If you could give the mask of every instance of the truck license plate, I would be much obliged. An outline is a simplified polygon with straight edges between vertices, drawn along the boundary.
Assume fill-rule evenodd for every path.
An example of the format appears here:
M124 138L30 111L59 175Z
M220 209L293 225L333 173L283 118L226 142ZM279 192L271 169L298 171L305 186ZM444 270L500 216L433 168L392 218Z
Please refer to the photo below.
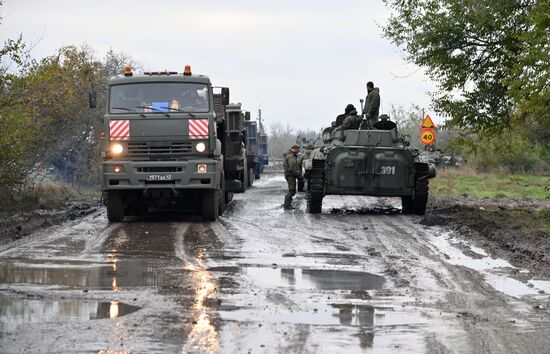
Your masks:
M172 176L170 175L160 175L156 174L154 175L148 175L147 178L148 181L170 181L172 180Z

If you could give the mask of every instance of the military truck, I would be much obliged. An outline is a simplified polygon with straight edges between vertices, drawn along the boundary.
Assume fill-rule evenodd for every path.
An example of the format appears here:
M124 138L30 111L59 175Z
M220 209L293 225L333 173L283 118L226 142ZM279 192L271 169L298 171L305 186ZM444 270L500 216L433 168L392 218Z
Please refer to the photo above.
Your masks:
M261 111L260 109L258 112L258 124L259 128L258 133L258 157L259 161L258 170L255 171L256 176L258 176L264 172L264 168L269 164L268 145L268 137L263 127Z
M214 98L216 113L216 117L225 117L223 123L218 125L218 136L223 139L222 150L222 154L224 157L224 167L226 182L226 193L241 193L245 192L249 185L249 175L245 142L245 130L244 126L245 116L240 103L233 103L226 105L220 104L223 97L221 94L215 94Z
M245 135L247 155L247 159L249 175L249 186L252 186L254 180L260 178L260 168L259 149L259 145L258 126L256 121L250 120L250 112L246 112L245 129L246 133Z
M307 213L321 213L324 195L359 195L383 197L401 197L403 212L421 215L425 213L428 197L429 179L435 177L436 173L435 166L420 158L420 151L410 147L409 143L398 134L396 123L390 121L388 115L382 115L381 120L374 125L374 129L361 129L340 131L335 135L328 130L323 131L324 143L313 151L311 159L304 162L305 171L304 175L308 186L306 193L307 205ZM368 125L364 119L362 126Z
M211 81L207 76L193 74L189 65L183 73L171 72L146 72L135 76L131 67L125 67L123 75L109 79L106 109L104 120L105 149L103 155L103 198L109 221L122 221L125 216L144 213L151 207L160 208L199 209L204 219L215 220L223 211L227 201L226 180L223 150L227 149L226 138L218 133L228 122L225 116L216 116ZM221 88L219 105L226 106L229 102L229 88ZM96 94L93 90L90 94L90 107L96 107ZM229 179L230 188L241 188L240 183Z

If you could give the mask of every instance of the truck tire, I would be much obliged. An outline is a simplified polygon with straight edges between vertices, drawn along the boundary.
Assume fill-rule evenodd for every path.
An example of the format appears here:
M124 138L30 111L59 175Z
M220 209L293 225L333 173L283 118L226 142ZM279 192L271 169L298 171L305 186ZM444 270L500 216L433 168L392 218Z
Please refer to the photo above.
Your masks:
M225 181L223 173L222 172L220 184L220 189L218 192L218 200L219 200L218 204L219 206L218 215L221 216L225 210L227 202L226 203Z
M124 202L120 193L115 191L107 192L106 200L107 216L109 222L121 222L124 218Z
M241 183L242 181L240 193L244 193L248 187L248 174L246 169L242 171L242 176Z
M207 190L203 192L202 205L202 216L205 221L216 221L218 217L219 206L218 197L219 191L215 190Z
M402 197L402 209L403 213L407 214L424 215L425 213L428 199L429 189L429 182L428 178L423 180L416 180L415 187L415 191L414 196L410 196Z
M253 185L254 179L254 172L253 168L249 168L248 171L248 182L247 186L250 187Z
M316 163L313 167L308 175L308 188L306 192L306 198L307 202L306 207L306 212L308 213L317 214L322 212L322 202L324 195L324 161L315 161Z

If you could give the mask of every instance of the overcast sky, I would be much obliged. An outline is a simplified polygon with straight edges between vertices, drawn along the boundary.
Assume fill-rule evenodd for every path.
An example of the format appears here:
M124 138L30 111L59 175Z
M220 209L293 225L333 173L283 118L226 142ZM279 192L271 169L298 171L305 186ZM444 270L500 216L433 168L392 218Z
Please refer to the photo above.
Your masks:
M429 92L434 86L417 67L404 61L402 52L381 35L380 27L390 14L381 0L248 1L124 0L5 0L1 12L0 40L17 37L22 32L26 41L36 44L31 54L38 58L49 55L62 46L72 44L86 44L95 49L101 58L109 48L128 55L143 65L144 70L167 70L182 71L186 64L190 64L194 73L207 74L215 85L231 87L231 101L240 103L256 117L260 104L266 125L279 121L299 129L319 129L330 124L336 115L342 113L348 103L359 106L359 99L366 95L365 82L372 81L380 88L383 112L388 112L391 104L408 106L413 103L429 109Z

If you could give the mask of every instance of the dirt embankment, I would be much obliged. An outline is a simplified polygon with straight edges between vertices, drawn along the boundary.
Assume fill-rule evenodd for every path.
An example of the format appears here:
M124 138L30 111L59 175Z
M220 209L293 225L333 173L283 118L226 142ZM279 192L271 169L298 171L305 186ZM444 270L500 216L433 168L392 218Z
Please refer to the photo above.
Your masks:
M99 200L95 199L87 199L83 200L74 200L66 202L60 207L52 209L39 209L27 212L11 213L0 213L0 244L4 244L13 241L17 240L32 233L38 229L53 225L58 224L67 220L72 220L92 213L98 210L101 205Z
M550 277L550 200L516 200L503 198L474 200L466 198L433 198L430 202L427 212L422 221L422 224L446 226L459 232L463 237L471 239L476 245L485 249L489 254L507 259L516 267L528 269L532 276Z

